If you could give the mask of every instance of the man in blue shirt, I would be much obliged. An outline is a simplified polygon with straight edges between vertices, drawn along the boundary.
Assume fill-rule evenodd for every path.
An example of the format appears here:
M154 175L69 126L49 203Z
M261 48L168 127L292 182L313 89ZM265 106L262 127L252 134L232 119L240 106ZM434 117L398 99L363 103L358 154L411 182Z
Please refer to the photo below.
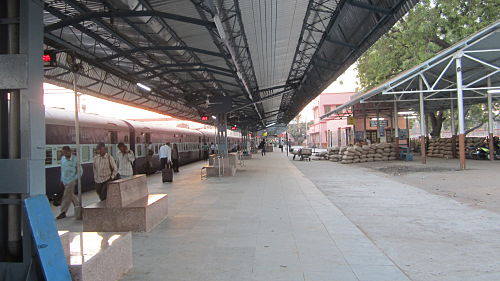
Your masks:
M74 194L74 190L76 185L78 176L77 169L77 160L76 156L72 155L72 152L69 146L64 146L62 149L63 155L61 159L61 181L64 185L64 191L61 204L61 213L57 217L57 219L61 219L66 217L66 213L69 207L72 202L74 207L79 207L78 197Z

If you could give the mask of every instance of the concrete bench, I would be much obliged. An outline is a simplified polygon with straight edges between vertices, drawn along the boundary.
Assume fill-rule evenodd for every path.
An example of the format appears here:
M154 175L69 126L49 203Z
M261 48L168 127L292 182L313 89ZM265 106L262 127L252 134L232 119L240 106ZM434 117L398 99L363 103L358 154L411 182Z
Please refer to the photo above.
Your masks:
M202 172L205 169L207 177L219 177L219 166L221 165L220 171L223 176L234 176L236 173L238 160L237 157L237 153L230 153L224 158L220 158L216 155L209 155L209 165L202 168ZM203 173L202 176L203 178Z
M59 232L65 255L73 281L116 281L121 279L132 267L132 241L130 232Z
M168 194L148 194L146 175L135 175L133 177L117 180L110 183L107 192L107 199L101 202L95 203L85 207L83 214L83 231L110 232L125 232L129 231L140 232L148 232L167 217L168 211Z

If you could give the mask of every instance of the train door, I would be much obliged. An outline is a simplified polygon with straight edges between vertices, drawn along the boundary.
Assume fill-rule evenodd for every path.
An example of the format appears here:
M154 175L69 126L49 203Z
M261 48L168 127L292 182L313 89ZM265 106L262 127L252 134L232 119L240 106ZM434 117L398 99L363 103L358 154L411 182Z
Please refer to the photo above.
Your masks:
M200 135L198 138L198 151L199 157L198 155L198 160L202 159L202 152L203 154L202 147L203 143L202 142L202 138Z
M118 141L118 132L116 131L109 131L109 142L107 145L109 155L110 154L114 157L116 157L117 149L116 145Z

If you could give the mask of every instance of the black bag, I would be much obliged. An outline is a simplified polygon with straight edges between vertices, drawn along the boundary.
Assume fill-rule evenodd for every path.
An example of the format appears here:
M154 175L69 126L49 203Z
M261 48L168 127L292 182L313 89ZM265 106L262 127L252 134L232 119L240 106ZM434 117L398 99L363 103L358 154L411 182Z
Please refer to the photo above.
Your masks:
M162 182L172 182L173 180L173 170L169 164L167 167L162 170Z

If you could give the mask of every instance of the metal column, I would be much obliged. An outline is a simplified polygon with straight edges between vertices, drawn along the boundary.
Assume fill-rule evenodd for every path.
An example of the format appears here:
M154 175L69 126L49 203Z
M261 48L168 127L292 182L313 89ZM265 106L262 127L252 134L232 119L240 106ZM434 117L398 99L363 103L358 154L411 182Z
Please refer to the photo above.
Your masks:
M492 93L488 91L487 96L488 116L488 121L489 141L490 159L491 161L495 160L495 155L494 138L493 140L494 134L494 124L492 108ZM487 85L489 89L491 86L491 80L489 76L487 79Z
M399 128L398 107L397 102L398 101L394 100L394 104L393 123L394 134L395 142L394 140L395 146L395 150L397 155L399 155Z
M454 113L455 115L455 109L454 100L452 95L454 94L450 93L450 123L451 131L452 137L451 135L452 143L452 154L455 159L457 156L456 146L456 142L457 136L456 138L455 118Z
M77 92L77 73L73 71L73 86L75 106L75 138L76 148L77 170L77 180L78 202L78 206L74 206L76 219L81 220L82 218L82 208L83 204L82 199L82 194L81 175L82 173L81 169L80 140L79 117L79 96Z
M463 82L462 78L461 59L463 55L462 53L458 53L455 57L456 66L457 96L458 115L459 127L459 147L460 165L460 169L466 169L465 156L465 121L464 112L463 97L462 82Z
M426 121L425 114L424 101L424 97L423 92L419 92L420 112L420 136L421 156L421 162L426 165ZM419 79L419 89L422 90L423 88L422 82L422 78L420 76Z
M0 114L2 127L1 131L0 176L0 217L2 222L0 240L0 245L3 249L6 244L9 251L0 251L0 277L10 281L25 280L43 280L36 273L31 233L25 214L21 207L23 199L36 194L45 194L45 130L43 96L43 67L42 63L43 47L43 2L31 0L9 0L1 2L8 8L0 10L0 18L7 20L8 24L0 26L0 63L12 70L17 69L16 75L5 71L1 73L0 84Z
M216 117L216 133L217 131L216 138L217 147L218 151L217 154L223 158L226 158L228 153L227 130L227 123L226 114L224 113L219 113Z

